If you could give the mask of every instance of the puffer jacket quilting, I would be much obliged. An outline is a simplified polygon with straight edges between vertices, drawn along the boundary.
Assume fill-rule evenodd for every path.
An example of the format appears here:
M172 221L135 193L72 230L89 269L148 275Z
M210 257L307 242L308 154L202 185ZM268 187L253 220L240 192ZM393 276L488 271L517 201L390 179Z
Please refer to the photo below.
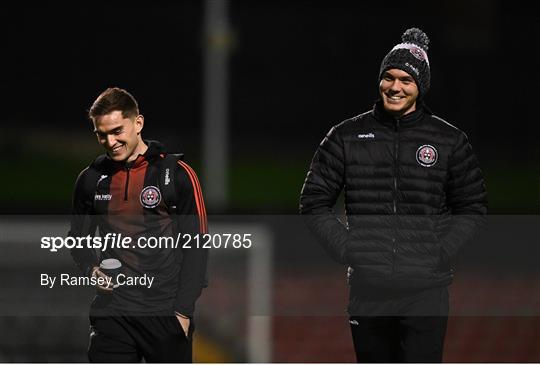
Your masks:
M353 281L371 286L426 287L450 283L453 275L452 261L459 249L476 231L482 215L486 214L486 190L479 165L465 134L454 126L433 115L424 107L397 120L383 111L378 103L373 110L345 121L333 127L324 139L315 154L301 193L300 212L306 215L308 224L331 256L341 263L350 265L354 270ZM337 220L332 208L342 189L345 197L346 226Z

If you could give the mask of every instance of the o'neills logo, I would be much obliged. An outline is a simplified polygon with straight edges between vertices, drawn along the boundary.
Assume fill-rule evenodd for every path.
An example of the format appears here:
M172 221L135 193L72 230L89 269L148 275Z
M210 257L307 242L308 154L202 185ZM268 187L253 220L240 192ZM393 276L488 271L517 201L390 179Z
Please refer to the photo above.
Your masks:
M170 169L168 168L166 168L165 173L164 183L165 185L169 185L170 181Z
M146 208L154 208L159 205L159 204L161 200L161 194L158 188L153 186L147 186L141 191L140 200L141 204Z
M418 163L422 166L426 167L430 167L434 165L437 161L438 157L438 153L434 146L428 145L423 145L418 148L418 149L416 153L416 158Z
M417 76L419 76L419 72L417 68L407 62L407 63L404 64L417 74Z
M376 136L372 133L369 133L365 134L360 134L359 133L358 138L362 139L373 138Z
M94 200L99 201L110 201L112 199L112 195L110 194L95 194L94 199Z

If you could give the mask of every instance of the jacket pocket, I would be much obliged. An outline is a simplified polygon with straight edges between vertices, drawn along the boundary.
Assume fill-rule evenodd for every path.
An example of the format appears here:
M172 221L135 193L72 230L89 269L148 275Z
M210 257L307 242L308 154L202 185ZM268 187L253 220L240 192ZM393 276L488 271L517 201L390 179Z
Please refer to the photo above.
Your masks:
M454 274L454 270L453 265L443 245L439 242L438 244L437 242L438 250L438 259L436 268L436 272L437 272L441 274L449 274L447 273Z
M195 328L193 318L190 319L189 327L187 331L187 336L180 322L176 317L174 314L173 316L169 318L174 322L174 326L178 334L184 336L187 340L191 340Z

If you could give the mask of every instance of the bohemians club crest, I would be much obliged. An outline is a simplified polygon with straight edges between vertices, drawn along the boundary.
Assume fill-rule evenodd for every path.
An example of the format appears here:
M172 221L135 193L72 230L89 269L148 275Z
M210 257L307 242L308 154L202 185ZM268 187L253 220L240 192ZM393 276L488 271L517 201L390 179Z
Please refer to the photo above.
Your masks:
M161 194L158 188L153 186L147 186L141 191L140 198L141 204L146 208L154 208L160 204L161 200Z
M418 148L418 149L416 153L416 159L418 163L422 166L426 167L430 167L434 165L437 161L438 157L438 153L435 147L434 147L430 145L423 145Z

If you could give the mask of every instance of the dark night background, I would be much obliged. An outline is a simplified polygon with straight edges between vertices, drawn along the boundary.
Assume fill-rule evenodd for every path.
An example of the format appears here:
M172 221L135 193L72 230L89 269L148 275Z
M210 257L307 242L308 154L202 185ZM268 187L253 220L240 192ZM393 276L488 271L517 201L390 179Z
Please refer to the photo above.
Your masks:
M230 51L229 118L230 132L229 212L296 212L298 192L315 148L331 125L369 109L377 97L378 64L409 26L419 26L431 39L429 54L432 67L432 88L426 100L435 113L467 132L481 162L488 183L491 213L537 213L540 199L538 124L535 117L535 67L538 63L538 14L514 2L489 1L415 2L354 3L344 2L261 2L233 1L228 5L231 28ZM0 203L3 213L68 212L74 176L100 152L85 113L97 95L108 86L123 86L135 95L146 118L144 137L163 140L171 150L183 151L201 174L205 166L200 166L201 152L203 17L204 3L180 2L160 5L105 4L95 3L75 6L1 7L0 24L2 39L2 133L0 148L6 158Z
M415 25L427 33L431 40L429 54L433 82L426 103L439 116L466 132L478 156L486 179L491 214L537 214L540 210L540 156L538 108L538 53L540 20L532 4L523 7L520 1L449 1L395 2L229 1L230 38L225 39L229 47L229 136L230 154L228 204L217 210L208 201L208 214L295 214L304 177L314 151L331 126L371 108L378 95L378 72L381 59L399 40L404 30ZM97 95L109 86L124 87L135 96L146 121L143 137L161 140L174 152L185 152L187 161L202 175L203 57L205 41L203 34L204 2L182 1L140 5L126 2L28 6L0 5L0 86L1 117L0 151L4 157L0 189L0 212L4 214L66 214L70 212L71 193L76 175L101 153L85 113Z

